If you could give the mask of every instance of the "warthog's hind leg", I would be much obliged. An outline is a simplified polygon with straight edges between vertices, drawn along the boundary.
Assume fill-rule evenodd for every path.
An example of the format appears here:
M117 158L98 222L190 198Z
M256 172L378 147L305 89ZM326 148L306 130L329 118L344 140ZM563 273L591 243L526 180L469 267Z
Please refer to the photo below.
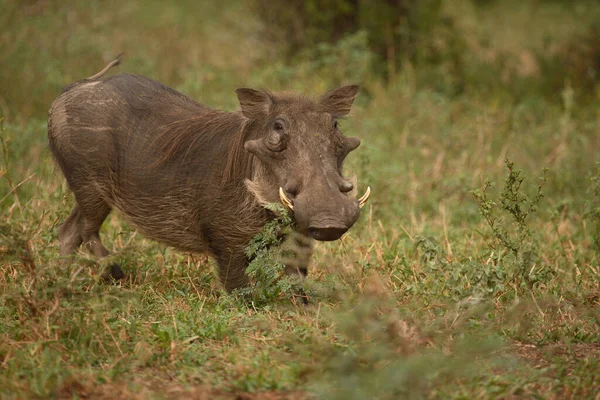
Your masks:
M83 241L78 228L78 223L80 216L80 210L78 205L76 205L69 216L61 226L60 225L59 231L60 253L63 257L74 253Z
M103 245L99 236L99 231L102 224L110 212L110 207L100 199L96 199L92 202L83 203L86 205L84 207L78 199L78 202L81 207L81 216L79 220L79 229L85 248L95 256L100 259L105 257L110 253Z
M99 234L100 228L103 222L110 212L110 207L98 197L94 196L84 196L76 194L77 203L67 220L60 226L59 235L61 256L66 256L75 252L82 243L86 249L99 259L106 257L109 253L102 243ZM111 265L109 269L103 274L105 280L112 278L117 279L121 279L124 275L122 271L118 265Z

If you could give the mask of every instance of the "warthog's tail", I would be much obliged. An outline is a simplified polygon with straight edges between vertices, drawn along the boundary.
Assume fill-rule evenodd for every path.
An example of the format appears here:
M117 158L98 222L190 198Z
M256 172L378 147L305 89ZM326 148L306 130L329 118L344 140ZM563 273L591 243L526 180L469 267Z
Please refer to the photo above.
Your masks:
M120 53L116 58L107 65L106 64L105 68L96 74L92 76L87 78L86 80L95 80L101 77L108 71L113 67L120 64L121 62L121 58L124 54L125 53Z

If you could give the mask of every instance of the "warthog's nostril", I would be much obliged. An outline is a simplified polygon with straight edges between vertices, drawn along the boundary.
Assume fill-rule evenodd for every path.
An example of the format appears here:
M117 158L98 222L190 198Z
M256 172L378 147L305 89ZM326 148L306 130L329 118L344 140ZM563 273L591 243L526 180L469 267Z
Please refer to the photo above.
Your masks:
M336 226L317 227L311 226L307 230L308 235L314 239L321 241L331 241L339 239L348 229L348 227Z
M353 189L353 185L351 182L347 181L343 181L340 185L339 187L341 192L345 193L349 192Z

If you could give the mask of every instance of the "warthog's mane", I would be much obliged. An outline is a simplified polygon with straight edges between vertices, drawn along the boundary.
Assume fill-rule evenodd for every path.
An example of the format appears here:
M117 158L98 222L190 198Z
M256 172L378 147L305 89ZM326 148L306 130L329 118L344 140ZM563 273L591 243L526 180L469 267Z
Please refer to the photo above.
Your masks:
M248 178L251 173L251 155L244 151L243 146L248 129L253 122L244 118L241 114L215 110L203 110L202 114L178 120L161 127L157 139L157 160L154 166L159 166L177 157L185 162L200 154L212 151L227 155L223 176L222 183L226 183L236 179Z

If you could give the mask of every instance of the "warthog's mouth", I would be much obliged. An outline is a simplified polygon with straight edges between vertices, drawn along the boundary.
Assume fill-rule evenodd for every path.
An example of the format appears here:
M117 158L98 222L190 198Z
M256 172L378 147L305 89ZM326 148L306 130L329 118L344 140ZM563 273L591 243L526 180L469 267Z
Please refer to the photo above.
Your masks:
M313 226L308 228L307 235L312 238L319 241L332 241L337 240L342 237L344 233L346 233L349 228L344 226L331 226L319 227Z
M293 211L294 210L294 206L292 200L289 199L285 193L282 187L280 187L279 190L279 196L282 203L291 210ZM371 192L371 191L370 187L367 187L367 189L363 196L357 199L359 207L360 208L362 208L367 202L370 196Z

